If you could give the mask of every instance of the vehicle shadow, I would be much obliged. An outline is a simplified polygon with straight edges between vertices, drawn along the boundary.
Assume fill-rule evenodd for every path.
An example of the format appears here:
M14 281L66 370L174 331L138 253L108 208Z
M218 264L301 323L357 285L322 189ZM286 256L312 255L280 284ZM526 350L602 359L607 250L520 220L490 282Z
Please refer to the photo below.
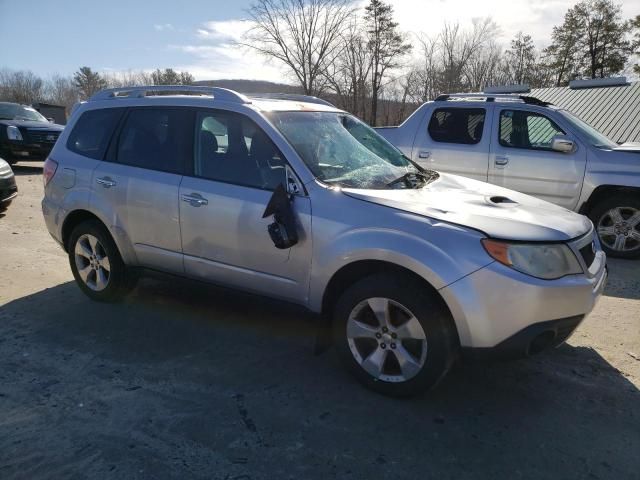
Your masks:
M640 260L632 260L612 258L608 258L607 262L609 269L609 277L604 291L604 295L608 296L633 299L640 299Z
M638 478L640 444L639 390L592 348L567 345L527 360L501 363L469 363L457 366L435 391L421 397L403 400L383 397L358 386L341 368L333 353L313 356L313 317L296 307L193 282L164 278L144 279L131 297L119 305L90 302L71 281L10 302L0 308L0 477L5 478L40 478L81 476L107 478L432 478Z

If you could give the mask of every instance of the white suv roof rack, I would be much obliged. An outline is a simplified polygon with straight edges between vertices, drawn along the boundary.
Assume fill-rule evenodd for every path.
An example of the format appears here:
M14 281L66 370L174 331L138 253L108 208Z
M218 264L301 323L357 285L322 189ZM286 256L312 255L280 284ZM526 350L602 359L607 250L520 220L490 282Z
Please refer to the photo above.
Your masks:
M93 101L126 98L142 98L148 96L155 96L165 94L179 94L209 96L215 100L233 103L251 103L250 99L244 95L228 89L218 87L196 86L186 86L178 85L162 86L138 86L106 89L98 92L89 98L89 102Z

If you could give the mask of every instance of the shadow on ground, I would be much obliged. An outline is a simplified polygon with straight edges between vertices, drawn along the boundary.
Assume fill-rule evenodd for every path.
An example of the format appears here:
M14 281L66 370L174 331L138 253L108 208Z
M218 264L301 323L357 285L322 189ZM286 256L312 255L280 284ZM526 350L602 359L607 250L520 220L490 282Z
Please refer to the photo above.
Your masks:
M12 165L11 167L15 175L19 176L42 175L43 162L25 162Z
M607 296L635 299L640 299L640 260L629 260L612 258L608 258L607 262L609 269L609 278L604 293Z
M0 309L0 478L159 478L270 479L355 478L638 478L640 444L639 391L593 349L567 346L521 362L459 365L432 394L408 400L387 399L361 388L341 368L332 353L312 356L313 335L312 320L304 311L260 298L211 288L195 282L147 278L124 304L91 303L71 282L13 301Z

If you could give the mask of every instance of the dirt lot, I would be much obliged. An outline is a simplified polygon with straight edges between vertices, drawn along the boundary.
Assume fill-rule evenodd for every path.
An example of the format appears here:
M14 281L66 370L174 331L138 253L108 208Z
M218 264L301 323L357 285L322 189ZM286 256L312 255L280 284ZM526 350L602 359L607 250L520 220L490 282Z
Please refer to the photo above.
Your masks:
M411 478L465 479L498 478L640 478L640 262L610 261L611 280L600 303L565 346L533 358L509 363L459 365L435 392L421 398L401 401L385 398L364 390L343 372L333 354L312 356L313 334L308 314L264 299L209 288L201 284L169 278L145 279L125 303L114 305L91 303L74 284L65 256L46 232L39 208L42 186L39 165L16 167L20 195L0 222L0 479L79 478L344 479Z

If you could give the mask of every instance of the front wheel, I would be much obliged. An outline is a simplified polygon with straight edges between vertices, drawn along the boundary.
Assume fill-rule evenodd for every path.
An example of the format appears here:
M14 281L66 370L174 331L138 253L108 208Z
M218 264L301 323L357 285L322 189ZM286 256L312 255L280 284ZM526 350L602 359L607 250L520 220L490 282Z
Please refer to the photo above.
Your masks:
M335 309L333 325L334 342L343 361L352 374L364 385L380 393L391 396L410 396L430 389L447 373L456 356L458 341L454 324L448 311L431 290L407 276L390 274L375 274L361 280L348 289L339 300Z
M627 194L618 194L596 205L588 215L596 227L600 242L605 252L612 257L627 258L640 258L640 197Z

